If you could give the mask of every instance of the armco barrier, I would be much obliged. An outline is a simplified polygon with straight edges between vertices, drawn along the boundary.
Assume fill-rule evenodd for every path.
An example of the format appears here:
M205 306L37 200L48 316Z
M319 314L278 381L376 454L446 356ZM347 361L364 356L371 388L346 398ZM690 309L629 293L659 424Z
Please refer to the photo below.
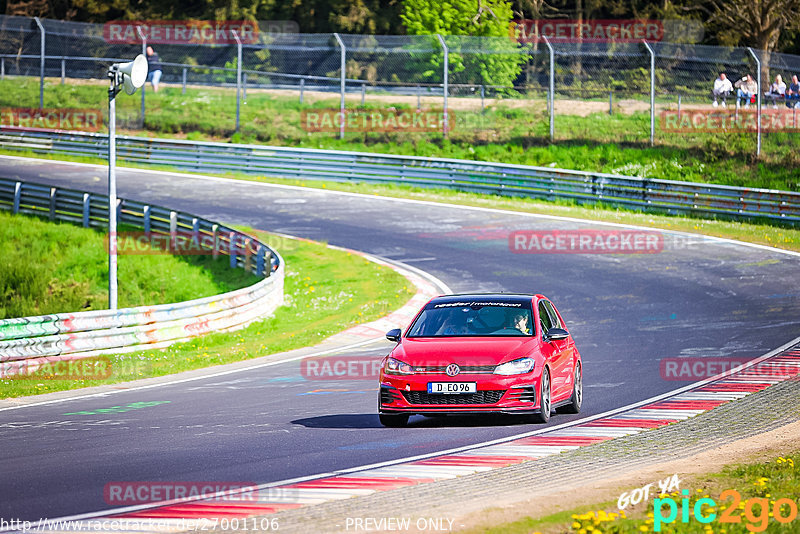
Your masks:
M548 199L568 199L582 203L603 203L644 210L654 210L685 214L720 215L735 219L767 218L796 224L800 219L800 193L644 178L518 165L404 156L279 147L128 137L117 137L117 156L119 160L140 164L153 164L200 172L240 172L274 177L313 180L402 184ZM27 131L4 127L0 132L0 148L30 152L106 158L108 136L89 133Z
M120 352L165 346L171 343L212 332L236 329L273 312L283 301L284 267L281 257L277 252L254 238L227 227L183 213L120 198L117 207L119 224L140 228L146 233L189 236L212 255L228 254L231 267L245 269L265 278L254 285L224 294L179 303L114 310L103 310L0 320L0 377L12 375L50 361L81 358L109 352ZM108 197L89 193L0 178L0 209L15 213L42 215L53 221L64 221L81 224L86 227L107 227Z

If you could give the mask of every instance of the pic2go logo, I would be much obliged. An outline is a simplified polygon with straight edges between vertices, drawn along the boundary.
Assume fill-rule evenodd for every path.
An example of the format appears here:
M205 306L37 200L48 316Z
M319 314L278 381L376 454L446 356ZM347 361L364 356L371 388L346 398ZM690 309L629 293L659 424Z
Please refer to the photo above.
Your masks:
M719 515L719 520L716 512L709 510L717 508L717 504L712 498L702 498L697 500L692 507L689 503L689 490L683 489L680 510L682 523L689 523L691 514L698 523L707 524L713 522L739 524L743 522L749 532L763 532L768 526L770 515L780 524L787 524L795 520L798 513L797 504L789 498L783 498L775 500L770 510L770 500L766 498L751 498L745 501L742 515L735 514L741 504L741 496L737 490L730 489L723 491L720 495L720 501L733 500ZM671 524L677 520L678 510L678 503L673 498L656 498L653 503L654 527L654 532L660 532L663 524ZM663 515L666 510L668 515Z

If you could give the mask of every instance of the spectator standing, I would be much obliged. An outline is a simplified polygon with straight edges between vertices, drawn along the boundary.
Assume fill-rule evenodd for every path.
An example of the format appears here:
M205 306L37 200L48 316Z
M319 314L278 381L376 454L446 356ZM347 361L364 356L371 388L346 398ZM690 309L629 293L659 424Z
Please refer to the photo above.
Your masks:
M158 92L158 88L162 74L162 66L160 58L151 46L146 47L148 66L148 81L151 81L154 92Z
M800 107L800 84L797 75L793 75L791 82L785 94L785 102L786 106L790 108L795 107L795 108Z
M722 97L722 107L726 107L726 99L729 97L733 90L732 84L724 72L719 74L719 77L715 80L712 92L713 94L713 107L718 107L718 98Z
M774 82L771 84L769 92L765 93L766 98L771 99L773 104L773 109L777 109L777 100L783 100L785 97L786 88L786 84L782 80L781 75L777 75Z
M750 73L737 82L733 85L737 90L736 108L739 109L741 100L745 100L745 108L749 108L750 100L759 91L758 86Z

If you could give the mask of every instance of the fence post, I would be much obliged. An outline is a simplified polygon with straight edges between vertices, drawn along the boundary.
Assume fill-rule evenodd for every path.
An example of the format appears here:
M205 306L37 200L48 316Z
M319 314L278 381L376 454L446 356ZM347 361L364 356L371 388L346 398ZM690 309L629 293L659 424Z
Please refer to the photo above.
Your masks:
M62 57L61 64L61 85L65 85L65 59L66 58Z
M13 201L12 214L17 214L19 213L21 198L21 194L22 182L15 182L14 196Z
M182 94L184 94L184 96L186 92L187 76L187 69L188 68L184 67L182 73Z
M237 234L230 232L229 235L229 268L236 268L237 262L237 257L236 240Z
M266 251L263 245L259 244L257 251L256 262L256 275L260 276L264 276L265 262L265 253Z
M361 106L364 107L365 103L365 95L366 89L365 91L366 84L364 83L362 83L361 88Z
M50 191L49 200L49 221L55 221L56 209L56 196L57 190L55 187L51 187Z
M3 57L1 58L0 59L0 80L4 80L5 78L5 58Z
M554 51L552 46L549 42L548 36L543 36L546 45L549 51L549 94L548 92L549 100L548 104L549 120L549 129L550 141L554 142Z
M146 104L145 105L146 99L145 95L146 81L140 89L141 91L140 117L141 123L141 128L144 129L145 122ZM138 34L142 42L142 54L147 58L147 42L146 37L143 30L141 26L137 25L136 28ZM148 78L150 73L148 68Z
M300 82L299 97L299 103L301 104L303 103L305 79L301 78Z
M613 113L613 90L610 90L609 93L609 115L612 115Z
M83 198L82 222L84 227L88 228L90 224L90 209L91 195L88 193L84 193Z
M644 39L642 42L647 49L650 55L650 145L654 146L655 116L654 102L655 90L655 55L654 50Z
M40 88L39 109L43 109L44 87L45 65L45 53L46 39L45 30L38 16L33 18L38 27L40 32Z
M448 131L448 97L449 89L448 84L449 62L449 50L443 38L440 34L436 34L444 53L443 70L443 127L443 134L446 138Z
M235 131L239 133L240 127L241 84L242 80L242 43L236 30L231 30L237 44L237 52L236 91L236 110Z
M212 258L215 259L219 256L220 244L219 225L217 224L212 224L213 245Z
M143 207L144 231L147 236L149 236L151 232L151 208L148 204Z
M751 47L747 47L749 52L756 62L757 70L757 83L758 87L757 96L757 157L760 156L761 149L762 133L762 94L761 61Z
M340 63L340 139L344 139L345 125L345 109L346 71L346 48L339 34L334 32L334 36L341 50Z

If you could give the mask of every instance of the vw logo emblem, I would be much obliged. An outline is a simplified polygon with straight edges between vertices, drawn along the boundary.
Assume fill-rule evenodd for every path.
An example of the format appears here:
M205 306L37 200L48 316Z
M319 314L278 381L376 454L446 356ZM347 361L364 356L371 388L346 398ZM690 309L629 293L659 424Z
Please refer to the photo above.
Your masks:
M448 376L453 377L459 374L460 373L460 369L458 365L454 363L450 364L446 367L445 372Z

